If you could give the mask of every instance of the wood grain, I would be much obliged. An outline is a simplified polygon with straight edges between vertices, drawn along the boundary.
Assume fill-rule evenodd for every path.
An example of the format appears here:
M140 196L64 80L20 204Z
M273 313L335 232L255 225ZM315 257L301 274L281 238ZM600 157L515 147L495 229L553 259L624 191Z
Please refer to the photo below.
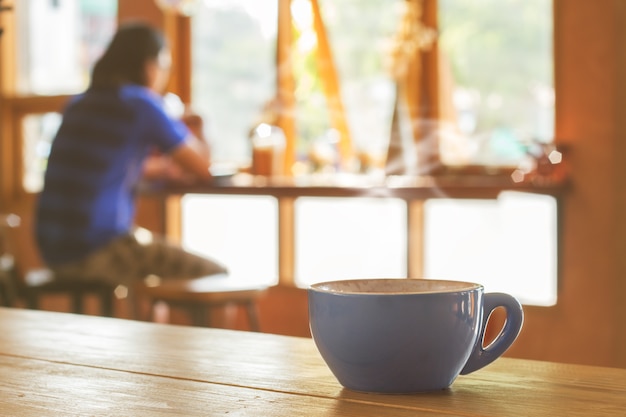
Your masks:
M243 402L257 397L254 415L348 415L397 416L407 411L445 415L480 416L556 416L622 416L626 408L626 370L503 358L491 365L470 375L459 377L449 389L432 393L408 395L382 395L353 392L342 388L327 368L310 339L217 329L199 328L57 313L0 308L0 363L2 378L0 389L0 410L5 410L4 403L14 404L19 398L7 397L20 380L27 384L36 404L52 401L47 407L64 407L64 401L76 402L82 407L97 407L103 399L84 395L90 384L101 385L104 392L118 393L120 381L127 381L129 397L111 394L116 401L128 402L130 408L142 406L132 392L143 391L142 398L172 401L188 392L194 392L195 400L231 407L240 396ZM52 399L46 396L53 383L67 388ZM144 391L158 389L165 394L154 396ZM189 416L198 411L190 404ZM272 412L271 401L277 401ZM85 397L81 401L74 393Z
M32 416L84 416L88 415L135 416L261 416L268 417L301 415L304 409L307 416L326 416L330 415L361 416L371 413L382 416L391 415L387 407L360 403L347 403L337 400L308 396L297 396L271 391L262 391L241 387L207 383L197 381L158 377L126 372L10 357L0 356L0 372L3 376L0 386L0 415L27 417ZM415 411L403 409L392 409L394 416L413 416ZM421 415L431 416L440 415L434 412L427 412Z

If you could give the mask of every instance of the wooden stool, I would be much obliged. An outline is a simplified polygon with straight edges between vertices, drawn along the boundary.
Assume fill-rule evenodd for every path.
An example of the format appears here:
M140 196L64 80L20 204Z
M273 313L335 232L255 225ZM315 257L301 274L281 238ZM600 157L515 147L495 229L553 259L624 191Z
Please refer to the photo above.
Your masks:
M163 302L172 307L180 307L186 309L190 314L193 324L199 326L210 326L210 309L231 304L242 306L246 311L251 331L260 331L256 302L266 291L268 287L264 285L242 283L230 278L225 274L217 274L193 279L160 279L156 277L150 277L133 288L135 297L139 298L144 297L151 301L151 314L153 314L154 306L157 302Z
M117 285L100 282L91 282L82 280L80 277L61 277L60 279L47 269L29 270L18 284L18 292L25 300L28 308L35 309L39 309L39 298L44 295L49 294L65 294L69 296L71 300L72 312L78 314L84 314L84 298L88 295L93 295L98 298L100 309L100 315L109 317L113 317L114 311L114 293Z
M115 285L98 282L86 282L79 277L57 277L48 268L21 268L16 262L17 257L12 253L18 245L17 241L26 239L29 228L23 229L21 217L13 213L8 214L0 214L0 257L2 261L0 277L2 281L0 285L0 304L13 306L16 298L22 298L28 308L39 309L39 298L47 294L63 294L71 297L72 313L84 314L84 297L90 294L98 297L102 316L113 316L113 304ZM27 247L33 251L34 243L29 240Z

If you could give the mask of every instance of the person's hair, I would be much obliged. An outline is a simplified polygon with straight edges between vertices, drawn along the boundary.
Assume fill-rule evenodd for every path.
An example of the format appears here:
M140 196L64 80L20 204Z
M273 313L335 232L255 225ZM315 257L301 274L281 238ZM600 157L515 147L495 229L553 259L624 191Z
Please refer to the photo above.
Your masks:
M165 39L162 32L145 23L139 22L131 22L120 25L104 53L93 67L90 88L99 88L115 87L127 83L136 84L146 86L147 84L145 65L148 61L157 59L160 52L165 46Z

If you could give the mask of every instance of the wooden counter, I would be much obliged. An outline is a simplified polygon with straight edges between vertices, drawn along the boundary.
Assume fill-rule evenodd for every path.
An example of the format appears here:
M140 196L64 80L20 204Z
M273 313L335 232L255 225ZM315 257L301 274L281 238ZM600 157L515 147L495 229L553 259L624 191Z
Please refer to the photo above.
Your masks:
M231 176L216 176L212 182L193 184L170 183L155 181L142 183L139 191L145 194L179 195L192 193L205 194L249 195L267 195L280 198L315 197L369 197L398 198L406 200L425 200L435 198L477 198L494 199L503 191L513 191L537 193L558 196L568 187L567 182L546 178L540 181L515 183L509 176L468 175L464 176L375 176L352 174L317 174L298 177L278 177L270 178L245 174L238 174Z

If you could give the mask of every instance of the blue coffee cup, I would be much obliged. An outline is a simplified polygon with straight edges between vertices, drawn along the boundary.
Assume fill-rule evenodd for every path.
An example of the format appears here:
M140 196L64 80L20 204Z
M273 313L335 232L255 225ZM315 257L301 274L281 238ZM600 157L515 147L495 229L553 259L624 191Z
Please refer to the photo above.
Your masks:
M412 393L444 389L450 386L459 375L473 372L489 364L502 355L516 339L522 327L523 313L521 304L513 296L502 293L485 293L482 285L468 282L420 279L359 279L317 283L308 288L310 329L313 339L322 357L339 382L346 388L357 391L376 393ZM500 333L489 346L483 346L485 327L490 314L498 307L506 309L506 321Z

